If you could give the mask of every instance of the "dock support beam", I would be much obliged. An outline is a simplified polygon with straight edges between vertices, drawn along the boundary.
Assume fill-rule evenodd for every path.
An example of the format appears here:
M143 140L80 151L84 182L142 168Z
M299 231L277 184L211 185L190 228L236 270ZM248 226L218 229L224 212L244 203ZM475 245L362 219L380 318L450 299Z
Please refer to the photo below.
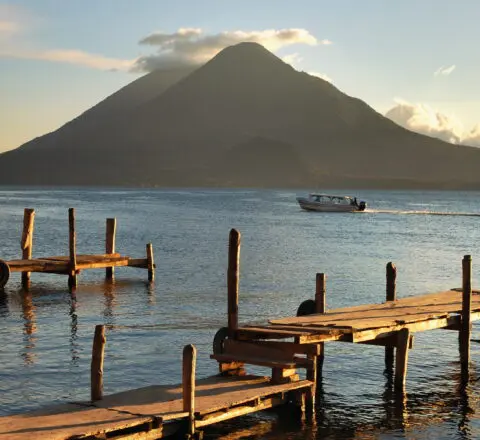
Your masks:
M21 239L22 259L31 259L32 255L33 241L34 221L35 215L35 209L24 208L23 230ZM30 272L22 272L21 279L22 287L27 289L30 285Z
M233 337L238 327L239 278L240 243L241 235L239 231L235 229L231 229L229 236L228 263L227 278L228 304L228 329L229 337Z
M184 347L183 354L183 360L182 367L183 371L182 378L183 400L183 411L189 413L188 420L187 434L186 439L195 439L196 435L195 424L195 381L196 359L196 349L194 345L188 345Z
M105 333L105 325L96 325L92 349L91 372L91 402L103 399L103 375L104 353L106 340Z
M406 379L407 370L408 362L408 353L411 342L410 340L411 336L408 328L403 328L398 332L397 351L396 355L395 376L394 382L395 388L399 391L404 391Z
M77 288L77 275L76 252L76 243L75 220L75 212L74 208L69 208L69 270L69 277L68 284L70 288Z
M153 246L151 242L146 245L147 261L148 277L148 281L153 282L155 277L155 268L153 250Z
M396 280L397 270L395 265L391 261L386 266L386 300L387 302L396 300ZM393 371L394 355L394 346L385 346L385 366L388 371Z
M116 226L116 218L106 218L106 237L105 248L106 254L111 254L115 253ZM114 267L106 267L106 280L114 280Z
M470 356L470 340L472 324L471 323L471 299L472 295L471 280L471 270L472 260L470 255L465 255L462 261L462 305L461 326L459 334L459 345L461 366L462 374L468 379Z

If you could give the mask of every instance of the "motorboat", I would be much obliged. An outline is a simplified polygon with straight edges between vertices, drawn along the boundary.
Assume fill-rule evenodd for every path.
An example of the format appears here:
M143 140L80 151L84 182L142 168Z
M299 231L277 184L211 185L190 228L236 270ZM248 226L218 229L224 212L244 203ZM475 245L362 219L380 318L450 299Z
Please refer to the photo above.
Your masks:
M310 193L307 197L297 197L297 201L302 209L309 211L326 212L351 212L364 211L367 205L365 201L358 202L356 197L331 195L314 193Z

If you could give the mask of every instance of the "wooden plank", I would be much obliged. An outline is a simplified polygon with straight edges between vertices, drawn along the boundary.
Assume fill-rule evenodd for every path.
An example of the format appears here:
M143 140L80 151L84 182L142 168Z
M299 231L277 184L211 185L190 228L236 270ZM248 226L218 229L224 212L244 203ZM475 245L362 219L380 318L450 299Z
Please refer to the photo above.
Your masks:
M227 420L263 410L270 409L276 406L282 405L287 403L287 398L279 396L262 400L258 403L254 403L257 401L252 401L252 404L240 406L210 414L196 421L196 427L200 428Z
M117 253L109 253L105 254L77 254L77 261L94 261L101 260L105 258L109 258L113 259L117 258L121 259L126 258ZM69 261L69 256L52 256L50 257L41 257L41 260L52 260L65 261Z
M298 354L313 355L320 355L320 349L318 344L313 344L309 345L305 344L298 344L293 342L273 341L251 341L252 344L255 344L261 347L269 347L281 350L292 355Z
M135 258L129 258L127 266L131 267L144 268L148 268L148 259L146 258L139 258L133 259ZM155 265L154 263L154 267L156 267Z
M49 407L41 410L14 416L0 417L0 438L5 438L11 440L63 440L70 438L92 436L98 436L116 431L141 425L152 420L152 416L142 416L75 404L65 404Z
M294 358L295 353L290 353L277 347L261 346L261 345L244 341L240 341L232 339L225 339L224 344L223 355L235 355L241 357L252 358L266 358L281 362L281 361L292 362Z
M261 357L249 357L240 355L228 354L212 354L209 358L222 362L231 362L229 361L242 362L248 364L273 368L281 368L285 369L300 368L308 368L311 364L311 360L306 358L296 358L291 361L285 361L274 359L269 359Z

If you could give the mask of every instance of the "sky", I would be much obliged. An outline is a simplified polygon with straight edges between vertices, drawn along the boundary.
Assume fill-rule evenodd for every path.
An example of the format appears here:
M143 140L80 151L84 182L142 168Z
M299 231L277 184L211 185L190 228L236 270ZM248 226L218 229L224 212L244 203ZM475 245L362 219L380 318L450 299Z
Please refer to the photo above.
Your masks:
M477 45L480 40L480 1L474 0L266 0L175 0L28 0L0 1L0 152L15 148L28 141L58 128L135 79L153 69L189 64L201 65L224 47L244 41L256 41L299 70L311 73L331 82L342 91L363 100L377 111L407 128L452 142L480 146L480 52Z

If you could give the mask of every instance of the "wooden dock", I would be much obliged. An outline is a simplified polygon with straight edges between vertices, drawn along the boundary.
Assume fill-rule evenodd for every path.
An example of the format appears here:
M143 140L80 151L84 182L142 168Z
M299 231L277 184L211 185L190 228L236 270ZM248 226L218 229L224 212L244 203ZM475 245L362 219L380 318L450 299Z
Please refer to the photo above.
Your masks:
M85 255L77 254L76 246L75 209L69 208L69 253L65 256L51 256L36 258L32 258L35 211L31 209L24 209L23 231L21 241L22 259L4 261L0 259L0 289L6 285L12 272L20 272L22 276L22 286L27 289L30 285L30 274L34 272L60 274L68 276L69 287L75 287L77 283L77 277L81 270L106 268L106 279L114 279L114 267L132 267L148 269L148 280L153 282L155 265L153 255L153 248L151 243L146 245L146 258L132 258L115 252L116 226L116 218L110 218L106 220L105 254Z
M296 316L273 319L263 325L238 325L240 241L240 233L234 229L230 233L227 280L228 302L228 326L219 329L213 339L213 353L210 357L218 362L219 375L195 381L196 349L191 344L183 349L182 385L169 386L159 385L103 396L103 363L105 344L105 326L96 326L92 353L91 376L91 400L87 402L73 402L22 415L0 418L0 437L16 440L43 439L145 439L162 438L179 431L188 438L201 438L201 428L221 421L281 405L289 404L300 410L311 414L314 410L318 378L322 375L325 343L335 341L384 346L386 367L395 372L394 387L401 395L405 390L409 350L413 348L414 333L437 329L458 330L462 381L467 384L469 372L471 329L472 321L480 319L480 292L471 289L471 257L466 255L462 261L463 283L461 288L431 294L396 299L396 267L388 262L386 269L386 301L380 304L371 304L328 310L326 306L326 275L319 273L316 278L315 298L300 303ZM266 377L247 375L247 364L271 368L271 376ZM305 369L306 379L301 381L298 369Z

